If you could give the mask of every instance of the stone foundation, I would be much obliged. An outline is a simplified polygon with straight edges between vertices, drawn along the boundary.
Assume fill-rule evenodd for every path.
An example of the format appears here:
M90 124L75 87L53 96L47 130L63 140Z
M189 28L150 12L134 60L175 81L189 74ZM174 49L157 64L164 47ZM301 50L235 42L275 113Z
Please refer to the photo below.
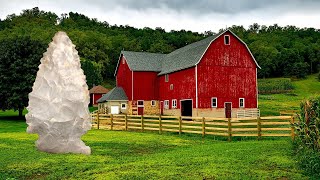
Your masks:
M151 101L144 101L144 110L143 114L146 115L160 115L160 110L159 105L160 105L159 103L161 102L157 101L156 102L155 106L153 106L151 105ZM138 112L137 111L133 111L132 101L129 101L128 104L128 114L133 115L137 115Z
M193 109L192 113L193 117L215 117L224 118L225 116L225 109L223 108L213 108L199 109L193 108ZM164 109L163 114L166 115L177 116L181 116L181 110L179 109ZM231 116L232 118L236 118L237 116L237 111L240 110L244 110L257 109L255 108L236 108L232 108L232 112Z

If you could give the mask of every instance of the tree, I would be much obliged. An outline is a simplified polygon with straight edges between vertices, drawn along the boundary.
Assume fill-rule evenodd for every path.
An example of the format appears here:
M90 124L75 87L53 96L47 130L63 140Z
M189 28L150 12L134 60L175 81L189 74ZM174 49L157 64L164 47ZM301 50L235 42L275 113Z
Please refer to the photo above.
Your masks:
M0 77L1 81L0 86L0 110L6 110L10 109L19 110L19 116L22 116L22 112L24 108L28 105L28 95L31 91L38 69L42 55L45 50L46 46L45 44L37 40L33 40L29 37L17 37L13 38L7 39L0 41Z
M81 67L84 71L85 76L86 74L87 85L91 88L96 85L100 85L102 81L102 74L101 76L102 65L99 64L92 61L82 59L81 62Z

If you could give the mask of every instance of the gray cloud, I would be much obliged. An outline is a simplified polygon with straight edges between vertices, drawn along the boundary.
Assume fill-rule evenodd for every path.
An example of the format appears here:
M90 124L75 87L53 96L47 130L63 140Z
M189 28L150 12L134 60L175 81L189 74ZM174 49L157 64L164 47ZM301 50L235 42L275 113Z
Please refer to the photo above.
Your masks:
M320 28L318 21L320 18L319 6L320 8L320 0L89 0L79 0L75 1L57 0L32 0L28 1L20 0L0 0L0 18L3 19L8 15L13 13L20 14L23 9L30 9L37 6L42 10L54 12L58 15L70 12L77 12L85 15L91 18L96 18L100 21L106 21L111 24L128 25L141 28L146 27L161 27L167 30L178 30L183 29L201 32L208 30L212 30L217 31L221 28L233 25L243 25L247 27L253 23L257 23L267 25L271 25L276 23L282 26L291 25L295 25L299 27L309 27Z
M282 12L291 11L299 11L303 6L303 10L312 11L318 10L320 6L320 0L154 0L156 1L148 0L111 0L107 1L101 0L96 0L94 4L101 8L105 8L107 7L112 8L119 7L132 10L143 11L147 9L168 9L180 13L191 13L197 15L201 15L210 13L231 14L246 13L244 12L259 10L268 8L272 8L276 11Z

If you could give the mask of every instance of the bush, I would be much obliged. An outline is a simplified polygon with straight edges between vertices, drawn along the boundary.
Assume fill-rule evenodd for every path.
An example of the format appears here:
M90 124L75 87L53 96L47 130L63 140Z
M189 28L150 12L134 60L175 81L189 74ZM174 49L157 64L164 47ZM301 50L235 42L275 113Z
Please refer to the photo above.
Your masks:
M320 97L316 98L313 98L309 100L303 101L300 106L300 113L298 116L299 122L294 125L296 129L297 138L295 139L294 146L296 151L298 162L301 168L302 168L310 175L320 177L320 136L319 132L320 126Z
M288 92L294 89L294 87L291 81L291 79L287 78L282 78L280 79L259 79L258 82L258 86L259 94L272 94L283 93Z

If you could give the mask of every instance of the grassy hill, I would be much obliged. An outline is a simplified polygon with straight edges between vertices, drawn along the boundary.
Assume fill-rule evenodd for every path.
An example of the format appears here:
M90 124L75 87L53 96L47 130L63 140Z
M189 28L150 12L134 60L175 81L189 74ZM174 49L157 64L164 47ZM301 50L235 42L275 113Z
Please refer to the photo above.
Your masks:
M259 108L261 112L261 116L275 115L279 115L280 111L284 111L299 110L300 103L301 101L310 97L320 95L320 83L317 78L316 74L308 76L306 79L298 80L293 80L292 83L295 89L291 91L291 92L279 94L275 94L259 95ZM279 78L274 78L275 81ZM269 79L267 80L271 80L273 79Z

